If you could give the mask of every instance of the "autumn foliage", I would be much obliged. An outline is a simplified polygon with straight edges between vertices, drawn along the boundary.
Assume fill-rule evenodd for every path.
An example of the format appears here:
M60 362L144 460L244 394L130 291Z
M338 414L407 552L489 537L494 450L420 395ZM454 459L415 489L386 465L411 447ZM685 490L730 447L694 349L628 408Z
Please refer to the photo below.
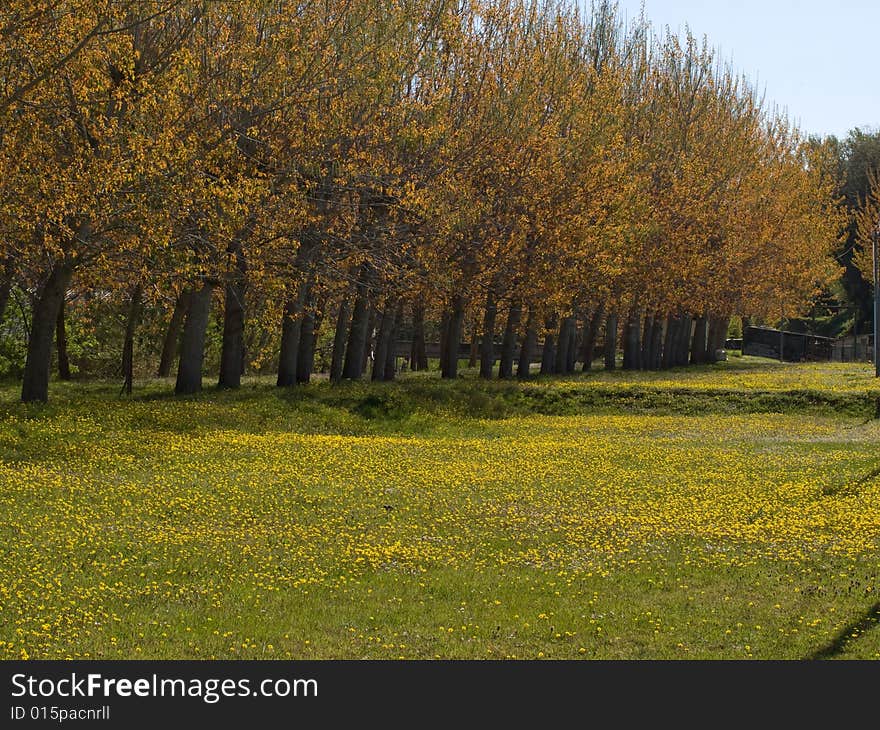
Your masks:
M622 348L624 367L650 369L713 360L732 316L794 316L835 273L831 257L840 227L823 146L805 143L785 118L765 107L753 87L691 36L655 38L643 23L625 29L611 3L600 3L585 15L572 3L559 1L343 0L131 0L7 0L0 11L0 277L0 318L13 290L28 299L29 317L22 398L46 400L54 340L64 341L66 308L117 313L121 372L130 390L133 371L149 367L166 376L178 355L177 392L200 390L212 331L217 330L219 385L236 388L244 371L275 369L280 387L308 381L319 358L332 379L394 378L401 341L408 341L408 367L426 368L428 342L438 340L442 374L456 377L462 341L473 341L483 377L527 375L534 360L545 374L589 367L602 341L610 368Z

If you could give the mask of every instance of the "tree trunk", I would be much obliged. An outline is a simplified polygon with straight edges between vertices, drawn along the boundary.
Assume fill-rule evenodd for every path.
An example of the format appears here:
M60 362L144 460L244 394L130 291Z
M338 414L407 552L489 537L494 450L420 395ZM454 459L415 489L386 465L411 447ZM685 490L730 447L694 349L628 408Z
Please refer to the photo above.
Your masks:
M634 304L629 311L625 328L623 370L639 370L641 367L641 313Z
M693 317L690 315L684 315L682 319L682 324L676 349L676 366L687 366L689 362L690 348L692 340Z
M53 266L46 281L40 288L34 301L30 334L28 340L27 355L22 386L21 401L26 402L39 401L46 402L48 398L48 386L51 366L52 346L60 308L67 291L73 272L72 266L68 263Z
M568 361L568 329L569 317L563 317L559 322L559 328L556 333L556 349L553 354L553 372L558 375L562 375L565 371L566 364Z
M656 371L662 369L663 350L663 346L665 334L664 327L664 318L661 312L656 312L654 316L652 338L650 348L650 369Z
M642 368L646 371L654 370L654 358L655 356L654 345L656 334L658 327L662 328L662 324L655 312L645 312L645 330L643 333L643 339Z
M374 306L370 306L369 310L367 330L367 336L364 348L362 367L362 373L366 374L369 363L371 368L375 363L375 350L377 330L377 321L380 319L378 309Z
M392 301L387 301L380 320L378 332L376 339L373 367L371 377L372 381L384 381L389 348L396 314L396 302Z
M622 347L623 352L622 369L628 371L637 369L634 363L637 359L633 350L633 346L635 341L633 335L633 309L629 308L623 328Z
M297 283L295 293L286 300L282 317L282 332L279 353L279 363L276 384L280 387L288 387L296 384L297 374L297 367L302 327L302 318L314 278L313 255L318 245L318 239L309 234L303 236L294 263L294 268L297 273Z
M384 381L390 381L394 380L397 370L396 366L397 358L397 348L401 329L403 325L404 311L404 304L403 299L400 299L397 305L389 341L385 363Z
M604 302L601 302L593 312L588 324L585 324L584 340L582 346L582 368L585 373L591 369L595 354L595 345L599 330L603 323L605 308Z
M678 315L669 314L667 318L667 323L663 347L661 366L663 370L673 368L675 361L675 345L677 336L680 329L680 319Z
M62 297L59 307L56 323L56 346L59 380L64 381L71 381L71 374L67 344L66 327L65 322L66 300Z
M444 309L441 316L439 335L439 366L441 373L441 377L446 373L448 366L448 345L450 326L450 316L448 310Z
M322 300L320 309L314 313L313 322L313 331L311 347L311 353L307 361L311 363L311 373L315 373L315 359L321 351L319 347L321 329L324 317L324 308L326 305L326 300ZM326 372L325 359L322 355L321 362L321 373Z
M178 352L181 329L192 299L192 293L187 288L177 297L170 321L165 335L157 373L157 377L168 377Z
M716 354L716 349L714 345L718 337L717 333L718 327L718 318L710 315L708 323L707 348L707 363L714 363L717 361Z
M497 305L494 294L491 290L487 295L483 326L483 332L480 349L480 377L486 379L492 378L495 361L495 349L494 340L495 324L497 313Z
M707 338L708 320L706 315L701 315L696 319L691 348L691 358L690 360L692 364L702 364L707 362Z
M276 383L277 387L288 387L295 384L296 380L297 363L302 323L301 313L302 309L298 294L297 297L289 299L285 303L282 322L282 332L279 353L279 363Z
M414 371L424 371L428 370L428 361L426 347L425 329L424 324L425 306L422 304L416 304L413 308L413 335L410 359L410 369Z
M479 355L480 345L480 340L476 323L475 321L472 328L472 333L469 354L468 368L475 368L477 364Z
M205 282L201 288L193 294L192 300L183 329L179 364L175 389L176 394L192 394L200 391L202 387L202 373L206 335L210 314L213 284Z
M441 377L448 379L455 379L458 375L458 367L459 349L464 319L465 302L462 296L457 295L452 298L451 310L449 316L448 334L446 344L445 369Z
M554 332L556 328L557 316L555 314L545 319L544 328L545 332L544 339L540 372L541 375L551 375L555 373L556 357L556 345Z
M509 308L506 326L503 339L501 357L499 365L499 378L506 379L513 377L513 365L516 352L517 338L521 320L522 309L519 302L513 302Z
M681 315L678 320L678 325L675 331L675 338L672 343L672 367L679 367L688 363L682 363L681 351L682 342L686 341L690 346L690 333L686 331L688 320L687 315Z
M554 364L554 372L557 374L565 374L568 370L569 355L571 344L571 331L574 326L574 319L571 315L562 318L559 326Z
M318 321L314 301L309 301L303 315L301 327L297 357L296 376L296 382L302 384L309 383L314 367L317 327Z
M134 348L134 338L135 330L140 319L142 298L142 284L138 283L132 292L130 299L130 304L127 318L123 349L122 365L123 379L123 393L131 396L133 388Z
M530 306L526 324L526 329L524 338L520 353L517 372L517 377L522 380L530 378L531 370L531 363L533 359L537 344L537 333L535 323L535 316L532 308Z
M579 337L577 323L577 316L573 314L569 328L569 335L567 347L567 355L565 365L565 373L570 374L575 372L578 353L578 343Z
M605 370L615 370L616 366L617 340L618 316L614 311L608 314L605 325L605 346L604 350L605 362Z
M365 278L365 269L362 269L361 278L357 287L357 292L350 327L343 368L343 378L353 380L360 379L363 373L365 353L369 333L368 331L370 314L367 285Z
M245 299L247 282L246 277L247 270L245 256L239 244L235 251L235 269L227 279L225 290L224 323L218 385L220 389L235 389L241 386L242 364L244 360L244 329Z
M644 327L642 337L641 366L641 370L650 370L652 366L652 346L655 318L653 314L645 312Z
M722 350L726 348L727 336L730 324L730 317L721 317L719 322L718 331L718 338L716 348Z
M345 354L346 337L350 323L351 317L351 306L349 298L347 294L341 301L337 314L336 325L334 336L333 349L331 358L330 377L331 382L336 383L342 379L343 373L343 365Z
M718 349L723 349L726 341L726 336L729 325L729 318L713 316L709 320L708 348L707 361L713 363L718 362L717 353Z

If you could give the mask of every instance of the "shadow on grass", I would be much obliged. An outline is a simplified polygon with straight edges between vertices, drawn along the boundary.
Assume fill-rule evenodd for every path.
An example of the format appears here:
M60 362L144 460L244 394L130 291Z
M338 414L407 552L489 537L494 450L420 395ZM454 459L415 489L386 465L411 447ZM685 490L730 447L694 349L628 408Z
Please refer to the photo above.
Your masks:
M857 493L863 487L870 483L878 477L880 477L880 465L864 475L854 482L847 484L829 487L822 490L823 496L850 496Z
M807 660L819 660L830 659L844 652L848 646L866 632L877 627L880 617L880 602L877 602L854 621L845 627L827 644L806 657Z
M306 387L276 388L271 377L246 378L241 388L233 391L220 390L207 378L201 393L175 396L173 378L138 380L133 396L120 395L118 381L84 381L68 384L53 383L51 401L61 406L81 401L167 404L177 402L202 401L228 405L258 402L266 409L281 405L281 411L302 408L334 409L375 423L383 421L396 422L414 414L443 414L478 419L496 419L533 414L567 416L598 413L622 413L664 415L730 415L760 413L801 413L869 419L877 413L877 398L871 393L808 390L757 390L725 388L654 387L649 380L626 382L623 374L606 382L596 382L598 371L559 377L537 376L525 382L463 378L453 381L442 381L433 374L416 377L405 376L395 383L345 382L333 386L322 376ZM0 409L20 412L17 389L0 381Z

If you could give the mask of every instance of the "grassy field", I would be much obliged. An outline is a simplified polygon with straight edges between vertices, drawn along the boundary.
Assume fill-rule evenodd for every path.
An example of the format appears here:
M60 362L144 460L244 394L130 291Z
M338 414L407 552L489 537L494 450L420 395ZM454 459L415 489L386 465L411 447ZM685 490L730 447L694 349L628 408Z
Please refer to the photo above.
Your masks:
M880 658L880 451L880 422L874 418L880 390L868 365L785 365L742 357L716 366L657 374L600 373L525 383L442 382L416 375L395 384L314 385L281 393L265 380L252 380L239 392L173 399L168 382L139 383L134 399L118 399L118 384L53 384L50 406L21 406L14 383L0 389L0 658L796 658L811 657Z

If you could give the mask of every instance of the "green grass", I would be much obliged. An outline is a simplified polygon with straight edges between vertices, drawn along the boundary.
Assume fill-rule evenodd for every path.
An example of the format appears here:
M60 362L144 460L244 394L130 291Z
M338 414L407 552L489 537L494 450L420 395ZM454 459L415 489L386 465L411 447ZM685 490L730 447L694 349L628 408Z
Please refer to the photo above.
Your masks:
M279 392L267 379L249 379L240 391L174 398L168 381L138 382L134 398L119 399L117 383L53 383L50 405L19 405L15 383L0 388L0 657L200 658L723 658L880 657L878 565L880 561L880 422L874 419L879 392L867 365L787 365L738 357L727 364L663 373L597 373L519 383L480 383L471 374L451 384L420 373L393 384L325 384Z

